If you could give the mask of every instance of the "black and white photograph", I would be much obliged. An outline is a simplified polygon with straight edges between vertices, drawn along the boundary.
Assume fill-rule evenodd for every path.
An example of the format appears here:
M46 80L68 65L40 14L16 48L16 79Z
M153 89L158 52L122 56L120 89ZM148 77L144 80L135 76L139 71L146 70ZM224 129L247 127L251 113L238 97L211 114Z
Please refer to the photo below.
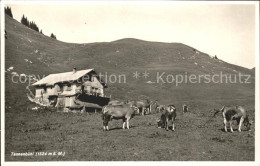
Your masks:
M1 165L53 164L57 165L75 163L86 165L94 165L93 161L101 161L105 165L115 165L111 161L136 162L127 165L138 164L164 165L183 164L199 164L203 161L210 165L218 161L224 164L251 165L259 165L259 158L259 116L259 1L253 1L101 1L7 1L1 1Z

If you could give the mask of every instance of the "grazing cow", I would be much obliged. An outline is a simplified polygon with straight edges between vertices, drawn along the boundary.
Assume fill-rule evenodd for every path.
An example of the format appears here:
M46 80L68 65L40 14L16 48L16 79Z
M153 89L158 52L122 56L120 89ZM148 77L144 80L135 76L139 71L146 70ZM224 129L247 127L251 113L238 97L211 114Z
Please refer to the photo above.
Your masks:
M110 105L121 105L126 103L121 101L115 100L111 101L107 104Z
M123 121L123 129L125 129L125 122L129 130L129 121L137 112L137 114L139 113L139 109L138 108L134 106L130 106L129 104L124 104L122 105L109 105L104 107L102 111L103 127L104 130L109 130L108 126L108 122L112 120L113 119L122 119Z
M169 105L168 107L164 107L163 110L162 114L160 118L161 119L157 121L158 125L158 128L166 128L164 129L168 130L168 121L170 121L171 119L172 123L172 131L174 131L175 130L174 123L175 120L177 115L176 112L176 107L173 105Z
M236 120L238 125L239 125L238 131L241 132L241 127L244 122L244 126L248 129L246 130L250 130L250 126L252 123L252 121L249 122L248 115L247 116L246 111L243 107L239 106L223 106L220 110L216 110L215 115L214 113L214 117L218 112L222 112L222 113L224 120L224 128L226 133L227 131L227 122L229 122L230 126L230 131L233 132L232 124L232 120Z
M129 104L136 107L141 110L142 115L146 114L151 113L151 109L152 103L150 100L146 99L145 100L131 101L127 101L127 104Z
M166 105L160 105L156 99L156 102L155 100L153 104L155 105L155 111L158 113L163 111L165 106Z
M185 104L183 104L183 113L188 112L188 106Z
M155 108L157 113L162 112L164 109L165 105L157 105Z

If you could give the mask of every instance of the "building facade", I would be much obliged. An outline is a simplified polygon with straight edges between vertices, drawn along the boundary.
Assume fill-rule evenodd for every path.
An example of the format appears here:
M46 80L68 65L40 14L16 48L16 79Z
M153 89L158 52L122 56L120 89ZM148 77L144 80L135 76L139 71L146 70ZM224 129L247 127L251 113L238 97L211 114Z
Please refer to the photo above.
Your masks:
M101 108L109 102L110 97L105 96L104 92L104 88L107 88L107 86L98 76L94 69L89 69L77 71L74 67L73 71L64 73L51 74L47 76L33 84L35 88L35 100L45 105L52 106L60 108L75 109L97 108Z

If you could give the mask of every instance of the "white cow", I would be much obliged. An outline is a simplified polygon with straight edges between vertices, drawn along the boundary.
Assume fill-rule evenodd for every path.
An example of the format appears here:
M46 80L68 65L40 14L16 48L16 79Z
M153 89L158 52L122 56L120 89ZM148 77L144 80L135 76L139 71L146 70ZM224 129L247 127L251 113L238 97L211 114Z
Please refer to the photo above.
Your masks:
M250 126L252 123L252 121L249 122L248 116L245 109L243 107L239 106L223 106L222 108L215 113L215 116L218 112L222 112L222 113L224 120L224 124L225 132L227 132L227 123L231 124L230 125L230 131L233 132L232 124L232 120L236 120L238 125L239 125L238 131L241 132L241 127L244 122L244 126L248 129L246 130L250 130Z

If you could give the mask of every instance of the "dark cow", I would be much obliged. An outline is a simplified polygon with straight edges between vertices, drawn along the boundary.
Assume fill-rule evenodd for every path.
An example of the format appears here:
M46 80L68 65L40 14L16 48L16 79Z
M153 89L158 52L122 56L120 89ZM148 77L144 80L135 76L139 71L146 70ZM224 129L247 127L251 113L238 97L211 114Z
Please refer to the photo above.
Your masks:
M244 126L248 129L246 130L250 130L250 127L252 123L252 121L249 122L248 116L245 109L243 107L239 106L223 106L220 110L216 110L215 115L214 113L214 117L218 112L222 112L222 113L224 120L224 128L226 133L227 131L227 122L229 122L230 126L230 131L233 132L232 124L232 120L236 120L238 125L239 125L238 131L241 132L241 127L244 122Z
M189 112L188 111L188 106L185 104L183 104L183 113Z
M158 125L158 128L166 128L164 129L168 130L168 122L171 121L172 121L172 131L176 130L175 129L174 122L176 118L177 114L176 113L176 107L173 105L169 105L168 107L164 107L163 110L162 114L161 115L160 120L157 121Z
M104 107L102 111L103 127L104 130L109 130L108 126L108 122L112 120L113 119L122 119L123 121L123 129L125 129L125 122L129 130L129 121L134 115L139 113L139 109L138 108L134 106L130 106L129 104L124 104L122 105L108 105Z

